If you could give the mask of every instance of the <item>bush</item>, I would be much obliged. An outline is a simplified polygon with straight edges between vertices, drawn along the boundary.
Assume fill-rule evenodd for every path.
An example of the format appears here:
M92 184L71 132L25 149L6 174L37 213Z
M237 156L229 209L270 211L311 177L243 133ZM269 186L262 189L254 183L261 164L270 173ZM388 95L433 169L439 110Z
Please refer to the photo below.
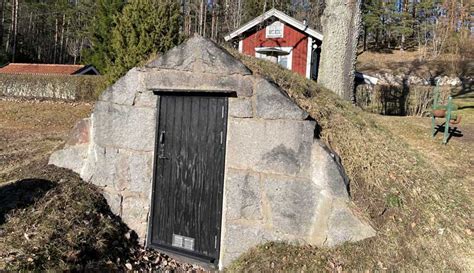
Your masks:
M95 101L101 93L106 87L105 77L99 76L75 76L53 75L37 75L15 74L2 74L0 77L0 95L6 96L19 97L47 98L71 100L76 101Z
M356 104L366 111L384 115L415 116L422 116L428 112L432 106L434 93L434 86L412 86L408 87L388 85L377 85L373 87L369 85L359 85L356 89ZM440 90L440 102L446 102L448 97L453 90L449 87L442 87Z

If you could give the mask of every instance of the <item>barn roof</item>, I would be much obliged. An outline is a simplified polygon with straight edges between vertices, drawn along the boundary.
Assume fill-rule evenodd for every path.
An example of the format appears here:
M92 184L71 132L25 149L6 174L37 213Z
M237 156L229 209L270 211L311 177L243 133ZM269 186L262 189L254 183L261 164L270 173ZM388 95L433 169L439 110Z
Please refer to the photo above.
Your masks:
M92 66L88 65L74 65L52 64L44 64L22 63L11 63L1 68L0 69L0 74L31 74L54 75L73 75L94 74L99 75L98 71Z
M275 17L289 25L290 25L299 30L305 33L310 36L322 41L324 36L319 32L310 28L302 22L301 22L290 16L274 8L270 10L252 20L233 32L224 37L226 41L228 41L236 37L272 17Z

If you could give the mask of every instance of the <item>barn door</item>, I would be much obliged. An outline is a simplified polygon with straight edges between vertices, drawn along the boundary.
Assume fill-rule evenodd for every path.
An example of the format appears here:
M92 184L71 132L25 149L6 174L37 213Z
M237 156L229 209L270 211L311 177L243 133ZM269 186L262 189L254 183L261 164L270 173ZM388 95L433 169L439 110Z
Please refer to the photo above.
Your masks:
M219 256L220 230L222 203L227 117L227 97L209 96L165 95L160 97L156 151L156 161L153 201L153 210L151 226L151 246L187 255L216 264Z

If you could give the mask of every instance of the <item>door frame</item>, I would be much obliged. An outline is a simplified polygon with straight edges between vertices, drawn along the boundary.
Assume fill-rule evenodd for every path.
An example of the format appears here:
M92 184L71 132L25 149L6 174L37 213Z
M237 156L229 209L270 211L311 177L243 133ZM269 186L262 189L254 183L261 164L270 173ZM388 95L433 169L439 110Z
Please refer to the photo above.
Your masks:
M218 188L218 199L217 216L218 220L217 227L217 257L211 257L194 252L185 249L177 248L167 245L155 244L152 241L153 221L154 215L159 210L155 210L154 202L156 197L157 175L159 164L157 158L159 132L160 126L161 96L191 96L214 97L237 97L236 92L229 90L185 90L163 89L153 90L153 94L157 96L156 107L155 105L156 113L155 122L156 126L155 131L155 141L153 153L153 168L150 206L149 211L147 227L146 243L145 247L163 251L168 254L184 257L218 267L221 249L222 224L224 191L226 158L228 120L229 104L228 99L225 111L226 113L225 129L224 133L225 139L223 155L224 159L224 167L220 190Z

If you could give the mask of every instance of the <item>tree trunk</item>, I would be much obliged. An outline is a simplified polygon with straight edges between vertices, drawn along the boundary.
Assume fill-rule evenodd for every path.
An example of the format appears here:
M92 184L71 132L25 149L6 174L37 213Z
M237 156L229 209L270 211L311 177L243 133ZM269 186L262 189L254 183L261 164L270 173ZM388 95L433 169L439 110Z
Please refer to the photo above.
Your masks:
M219 26L219 15L216 15L215 22L214 31L215 29L214 35L214 39L217 43L218 40L218 36L219 38L218 34Z
M363 51L364 53L367 49L367 38L368 34L367 31L368 33L367 27L364 27L364 31L363 35L364 33L363 40Z
M56 63L57 50L58 40L58 20L56 17L55 22L55 32L54 45L53 62L54 63Z
M355 67L360 21L360 0L351 0L347 1L341 0L327 0L325 9L322 18L322 23L324 39L322 44L321 61L319 71L319 83L325 87L331 90L346 100L353 100Z
M29 19L28 28L28 32L27 33L29 37L31 34L32 27L33 17L33 12L30 12Z
M64 37L66 18L64 13L63 15L61 29L60 44L59 61L59 63L63 63L64 51Z
M84 44L84 40L85 39L81 38L81 42L79 50L79 62L83 63L82 62L82 53ZM76 61L74 61L75 63L73 64L76 64Z
M199 16L198 32L202 37L203 33L203 29L204 13L204 0L201 0Z
M203 4L203 15L202 30L203 28L202 35L204 37L206 37L206 33L207 19L207 0L205 4L204 2ZM203 2L205 1L203 0Z
M237 9L236 14L237 12L237 18L234 22L234 29L240 26L241 25L242 15L242 0L238 0Z
M4 27L5 19L5 0L1 0L0 3L0 12L1 16L0 21L0 46L3 46Z
M379 35L380 31L378 28L375 32L375 46L378 50L380 48L379 41Z
M13 15L12 22L12 26L13 34L12 39L13 37L12 46L12 60L13 64L15 62L16 48L17 41L18 25L18 0L14 0L13 2L14 4L12 8Z
M8 30L7 35L5 41L5 52L8 53L10 48L10 37L12 30L11 32L11 27L10 25L9 32Z
M214 37L215 28L214 30L215 24L215 11L214 7L212 7L211 18L211 33L210 38L213 40L215 40Z
M405 47L405 34L402 34L401 37L400 47L400 51L404 51Z

